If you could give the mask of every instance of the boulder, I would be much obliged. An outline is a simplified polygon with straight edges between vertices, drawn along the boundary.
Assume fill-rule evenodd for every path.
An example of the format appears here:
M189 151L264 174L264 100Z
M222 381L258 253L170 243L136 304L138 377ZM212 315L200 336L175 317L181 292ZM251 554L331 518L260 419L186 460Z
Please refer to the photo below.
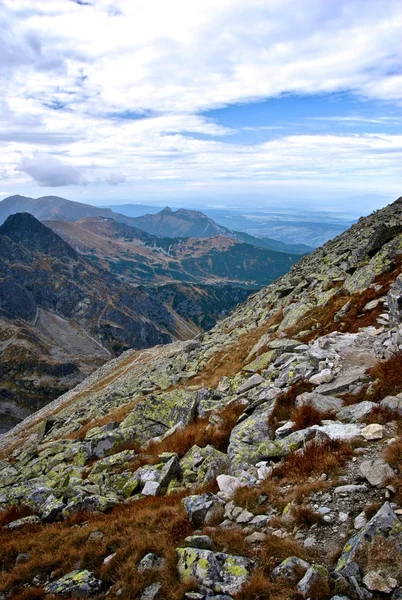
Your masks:
M143 557L140 562L138 566L138 571L143 572L151 570L158 569L163 565L163 559L151 552Z
M197 409L197 400L194 391L184 388L156 395L148 395L146 399L140 401L124 420L120 426L123 431L126 429L132 441L142 444L155 437L161 436L180 421L186 425L193 421L196 415Z
M266 381L262 376L257 373L253 375L238 388L238 394L241 394L250 390L260 385Z
M140 600L159 600L159 598L161 598L160 594L162 586L159 582L156 582L146 588L141 596Z
M112 509L117 503L117 499L95 495L85 497L72 500L62 511L62 517L67 518L81 511L92 512L106 512Z
M384 427L380 424L378 424L374 423L367 426L361 430L361 435L365 440L370 441L374 441L382 439L384 434Z
M193 535L185 538L184 543L185 547L202 549L209 550L214 550L214 544L212 540L209 536L205 535Z
M208 525L216 519L223 517L224 511L224 506L222 500L217 496L211 493L206 493L201 495L194 495L183 498L182 502L187 513L191 521L195 527L199 527L203 525Z
M398 412L396 413L402 414L402 398L401 398L394 396L388 396L381 400L380 405L381 407L393 412Z
M336 421L330 422L325 421L323 425L315 425L311 428L319 432L325 434L330 440L335 441L349 441L360 436L360 426L353 424L344 424Z
M356 423L363 419L377 406L375 403L368 401L364 401L350 406L345 407L337 413L336 417L340 420L349 421L347 422Z
M297 590L300 595L304 598L310 597L311 593L317 590L321 590L324 597L328 588L328 572L326 568L320 565L314 565L309 567L303 578L299 582L297 586Z
M220 491L224 494L229 498L233 496L238 489L244 485L238 478L230 475L221 474L217 478L217 483Z
M201 587L212 589L215 593L234 594L238 592L247 579L252 569L253 563L248 559L242 556L231 555L219 552L190 548L177 548L178 560L178 569L181 579L186 582L195 579Z
M64 576L52 583L48 584L45 589L50 594L72 597L72 596L85 598L97 594L102 588L102 582L96 578L94 574L87 570L75 570Z
M314 438L316 434L313 428L308 428L306 429L300 430L293 433L282 439L272 440L268 440L260 444L258 448L258 459L260 460L277 458L281 458L300 448L308 441Z
M57 519L60 517L63 510L66 506L62 500L57 499L52 495L48 497L48 498L42 507L41 514L41 518L45 521L52 521Z
M41 523L42 522L40 518L36 515L32 515L15 520L4 526L5 529L15 530L30 525L36 525Z
M273 570L271 575L273 579L284 578L293 583L298 583L305 574L310 567L309 563L297 557L293 556L286 559L281 563Z
M311 406L316 410L323 413L328 412L338 412L343 406L345 402L341 399L336 397L315 392L305 392L297 397L295 403L296 407L307 406Z
M360 466L360 471L364 477L368 480L371 485L378 488L385 487L388 480L395 476L394 471L386 461L380 458L376 458L376 459L364 461Z
M379 592L389 594L396 588L398 584L397 580L393 578L388 576L384 576L376 571L370 571L365 575L363 579L363 583L368 590L375 592Z
M235 426L231 432L228 450L228 455L230 462L229 474L238 476L242 470L250 470L255 475L257 475L256 469L253 470L254 465L261 460L259 452L259 447L262 442L275 438L273 429L269 424L269 418L273 410L274 400L263 405L250 416Z

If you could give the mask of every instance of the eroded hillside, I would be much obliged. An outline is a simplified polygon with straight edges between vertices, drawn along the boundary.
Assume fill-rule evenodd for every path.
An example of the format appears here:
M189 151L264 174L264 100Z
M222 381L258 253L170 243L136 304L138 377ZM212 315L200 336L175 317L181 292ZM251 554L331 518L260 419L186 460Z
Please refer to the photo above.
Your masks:
M3 566L0 583L5 598L40 598L92 596L96 598L241 599L399 598L402 593L402 549L401 421L402 409L401 306L402 199L355 224L351 229L303 259L283 278L256 294L212 330L189 341L137 351L131 350L99 369L78 386L0 438L2 449L0 501L3 509L0 554Z

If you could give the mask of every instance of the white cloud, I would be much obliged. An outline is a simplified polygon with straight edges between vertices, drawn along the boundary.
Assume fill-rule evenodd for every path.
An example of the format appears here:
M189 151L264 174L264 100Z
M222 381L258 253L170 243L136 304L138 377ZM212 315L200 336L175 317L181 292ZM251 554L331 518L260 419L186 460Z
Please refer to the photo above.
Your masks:
M309 0L299 4L293 0L146 0L99 0L93 2L70 0L0 0L2 19L0 33L0 172L8 176L8 185L19 185L29 177L42 186L80 185L89 181L97 187L137 181L184 181L193 183L230 181L301 180L320 182L364 178L369 184L382 178L401 184L400 163L401 141L398 136L356 136L288 135L288 130L273 126L242 128L249 132L261 130L262 139L253 144L229 143L233 130L198 114L203 110L290 93L310 94L351 91L361 98L392 101L396 107L402 106L402 81L399 73L402 56L402 3L398 0L339 0L332 2ZM387 124L387 115L372 119L354 116L328 117L335 121Z
M60 187L64 186L86 184L86 182L80 170L74 166L64 163L53 156L44 153L36 152L31 156L23 157L18 164L17 169L29 175L39 186L50 187Z

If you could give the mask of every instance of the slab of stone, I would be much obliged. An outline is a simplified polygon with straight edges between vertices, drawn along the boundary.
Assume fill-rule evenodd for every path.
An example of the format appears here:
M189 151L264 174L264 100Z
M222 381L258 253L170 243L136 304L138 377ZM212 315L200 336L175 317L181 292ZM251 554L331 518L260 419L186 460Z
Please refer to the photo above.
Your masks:
M91 572L87 570L76 570L67 574L54 582L48 584L45 588L47 592L52 594L71 597L70 596L87 598L102 590L102 582Z
M266 381L262 376L257 373L252 376L238 388L238 394L241 394L254 388L260 385L264 382Z
M361 429L358 425L352 424L346 424L338 422L332 422L319 426L320 425L315 425L311 428L319 432L323 433L327 436L333 441L350 441L360 436Z
M318 386L315 391L321 394L328 395L335 395L344 393L348 391L351 386L360 382L365 376L365 368L361 367L348 371L343 374L336 377L332 382Z
M374 403L369 401L365 401L349 406L342 408L335 416L340 420L344 420L353 423L357 423L369 414L377 406L379 406Z
M360 471L364 477L368 480L371 485L378 488L385 487L388 480L395 476L395 474L393 470L387 462L381 458L377 458L372 460L368 460L361 463L360 467Z
M342 399L332 396L328 395L324 395L320 393L313 391L315 392L306 392L302 394L297 397L295 403L296 407L307 406L311 406L316 410L323 413L328 412L337 412L343 407L344 403Z

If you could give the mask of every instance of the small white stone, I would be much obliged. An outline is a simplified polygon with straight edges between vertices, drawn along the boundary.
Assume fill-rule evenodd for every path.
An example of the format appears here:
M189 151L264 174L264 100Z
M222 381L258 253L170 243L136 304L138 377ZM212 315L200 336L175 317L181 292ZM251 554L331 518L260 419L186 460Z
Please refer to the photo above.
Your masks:
M359 530L363 528L367 523L367 518L364 512L362 512L355 518L354 523L354 528L355 530Z
M160 485L158 482L154 481L147 481L142 491L142 494L148 496L154 496L158 495L160 489Z

